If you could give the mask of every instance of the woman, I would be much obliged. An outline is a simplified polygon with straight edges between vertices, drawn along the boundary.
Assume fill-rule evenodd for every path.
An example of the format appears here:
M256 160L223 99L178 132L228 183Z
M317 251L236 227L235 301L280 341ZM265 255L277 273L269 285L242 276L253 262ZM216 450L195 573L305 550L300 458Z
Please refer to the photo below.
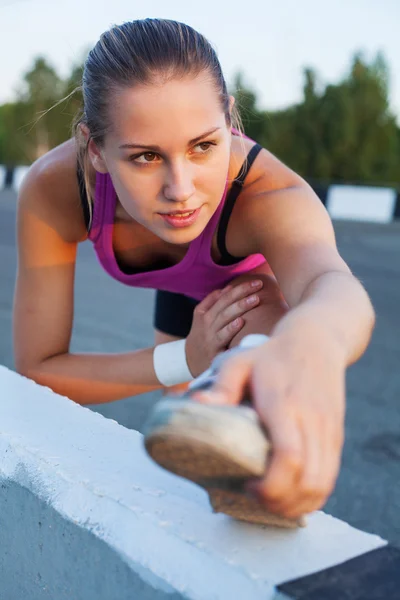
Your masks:
M165 386L181 385L201 373L222 350L235 346L250 332L270 334L270 342L226 362L215 390L202 398L203 402L239 404L246 383L252 384L254 406L269 433L273 449L271 465L256 489L262 502L273 511L292 518L321 506L334 486L339 466L343 436L345 368L365 351L373 326L374 313L366 293L337 252L331 220L308 184L268 152L240 134L233 98L229 96L217 57L205 38L185 24L164 20L148 19L119 25L104 33L86 60L83 78L84 111L76 126L76 138L56 148L33 164L20 192L18 215L19 260L14 313L14 341L17 370L82 404L106 402ZM102 266L110 275L126 285L157 288L155 347L118 355L70 354L69 347L73 317L73 283L77 244L90 237ZM170 355L172 372L166 372L165 362Z

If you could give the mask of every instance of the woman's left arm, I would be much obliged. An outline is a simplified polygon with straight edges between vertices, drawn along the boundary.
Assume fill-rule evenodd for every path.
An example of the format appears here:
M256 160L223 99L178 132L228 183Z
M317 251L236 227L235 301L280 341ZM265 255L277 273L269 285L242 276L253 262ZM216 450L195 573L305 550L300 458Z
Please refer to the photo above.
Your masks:
M327 211L307 183L280 163L279 168L290 185L266 191L261 177L250 186L240 204L248 208L240 216L253 252L260 252L267 258L290 309L275 326L267 343L227 360L212 392L203 395L203 402L236 404L240 402L247 384L251 386L253 403L268 432L272 447L272 457L265 477L251 486L252 491L275 513L293 517L321 508L334 488L339 471L344 433L345 397L345 369L363 354L371 337L375 319L373 307L365 290L338 253L333 227Z
M369 297L361 283L352 273L338 252L332 223L326 209L308 185L303 182L293 187L271 192L257 199L260 208L264 199L264 218L258 218L258 223L252 231L258 251L266 256L283 294L291 310L275 327L272 335L282 335L294 332L303 339L314 334L320 336L329 344L336 344L340 348L345 367L359 359L368 345L375 321L374 311Z

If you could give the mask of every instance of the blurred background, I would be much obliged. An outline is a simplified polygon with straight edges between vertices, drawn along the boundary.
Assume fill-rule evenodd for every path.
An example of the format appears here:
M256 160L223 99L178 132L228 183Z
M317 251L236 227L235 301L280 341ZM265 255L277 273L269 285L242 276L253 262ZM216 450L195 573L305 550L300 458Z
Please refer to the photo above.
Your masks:
M0 164L29 164L52 147L70 137L72 116L79 110L81 99L80 91L45 114L49 109L79 86L84 57L103 31L116 23L147 16L172 18L189 23L208 37L218 52L230 88L237 98L248 134L267 147L303 176L324 181L391 184L400 182L400 131L398 121L400 113L400 42L396 28L400 14L400 7L396 0L384 0L379 7L371 0L338 1L330 7L314 0L273 2L257 0L248 8L241 2L217 3L205 0L196 9L183 0L153 1L150 7L137 8L137 3L120 0L110 3L92 0L55 3L44 0L0 0L1 50L2 58L0 88Z
M104 1L0 0L0 164L10 168L28 164L71 136L71 123L82 102L79 87L84 57L105 29L128 20L149 17L171 18L188 23L204 34L216 48L231 92L236 96L248 136L253 137L317 187L337 183L400 188L400 6L397 0L354 0L350 3L340 0L334 3L256 0L251 3L203 0L200 4L179 0L154 0L148 5L122 0ZM334 221L340 253L369 291L377 312L377 325L370 347L362 359L347 372L348 401L346 442L340 478L325 510L365 530L379 534L393 542L400 544L400 374L399 370L400 350L400 224L396 221L384 225L359 221ZM88 242L80 245L76 277L73 351L118 352L153 345L152 321L153 291L130 289L108 278L98 265ZM0 364L13 368L11 324L16 262L15 233L16 189L0 189ZM158 392L90 408L139 431L150 407L160 397Z

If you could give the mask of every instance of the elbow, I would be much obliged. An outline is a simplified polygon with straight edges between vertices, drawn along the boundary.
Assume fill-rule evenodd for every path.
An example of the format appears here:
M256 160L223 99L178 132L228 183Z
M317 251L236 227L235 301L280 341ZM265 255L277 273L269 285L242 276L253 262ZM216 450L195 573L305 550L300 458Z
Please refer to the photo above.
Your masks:
M38 384L49 387L49 375L50 375L48 367L50 361L52 357L47 357L40 360L30 360L22 356L15 356L15 371L22 376L32 380Z
M362 280L358 278L352 274L352 276L358 285L361 289L361 291L364 295L365 302L364 305L364 311L365 317L366 329L369 333L370 338L375 328L377 317L376 312L374 307L370 296Z
M25 362L27 361L15 359L15 371L20 375L27 378L32 380L39 384L41 383L40 378L41 368L41 364L32 364Z
M375 309L373 305L370 297L368 295L369 307L369 312L368 317L370 337L370 339L372 335L375 328L376 324L377 317Z

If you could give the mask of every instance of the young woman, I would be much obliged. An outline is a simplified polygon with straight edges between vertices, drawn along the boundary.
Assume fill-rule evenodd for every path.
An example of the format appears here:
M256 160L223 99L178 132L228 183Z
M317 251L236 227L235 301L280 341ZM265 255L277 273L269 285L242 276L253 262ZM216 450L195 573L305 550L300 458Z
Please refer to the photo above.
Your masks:
M21 188L18 211L18 269L14 313L15 366L21 373L82 404L105 402L184 382L204 371L219 352L238 344L247 333L259 332L272 336L268 343L227 361L214 392L202 397L203 402L239 404L245 386L251 382L255 407L270 436L274 453L267 474L257 487L262 502L276 512L292 517L322 506L333 487L339 467L343 435L345 370L367 347L375 316L366 292L338 254L331 222L321 202L303 179L254 142L240 134L233 98L229 96L216 54L205 38L184 24L166 20L150 19L122 24L104 33L87 58L83 78L84 111L76 126L76 138L52 150L33 165ZM71 354L69 348L73 316L73 284L77 244L90 237L102 266L111 276L127 285L157 289L155 347L122 354L107 355ZM167 358L173 356L171 377L164 368Z

